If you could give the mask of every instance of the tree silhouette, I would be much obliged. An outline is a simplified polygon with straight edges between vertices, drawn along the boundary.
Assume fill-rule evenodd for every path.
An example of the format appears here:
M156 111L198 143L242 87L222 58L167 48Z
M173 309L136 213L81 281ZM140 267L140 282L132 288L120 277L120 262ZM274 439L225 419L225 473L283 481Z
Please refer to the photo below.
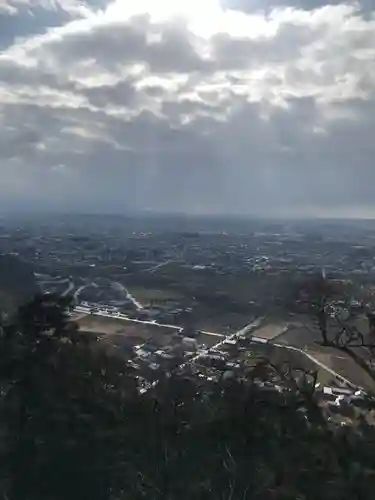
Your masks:
M64 299L49 296L39 297L21 309L12 323L2 326L0 342L0 419L1 441L0 498L12 500L57 500L69 498L110 500L167 499L173 500L228 499L266 499L347 500L372 498L375 484L374 432L365 413L346 429L328 420L314 391L315 381L313 373L295 380L291 369L270 365L265 359L241 379L210 381L174 374L161 376L153 389L141 395L137 390L135 378L124 359L114 351L109 352L93 337L88 337L79 332L65 312L70 303ZM282 391L261 384L272 380Z
M375 384L375 372L373 363L375 359L375 338L373 334L375 302L371 293L362 289L356 294L358 299L354 300L353 287L346 284L320 277L306 281L300 289L301 302L306 306L306 312L315 320L321 335L320 345L340 351L352 359L366 374ZM367 328L363 329L358 326L358 320L362 317L367 317Z
M111 362L107 364L107 354L97 347L96 339L82 335L66 315L67 299L51 296L38 296L30 303L21 308L13 323L3 326L0 345L1 423L5 446L2 451L5 465L2 469L2 485L8 498L104 498L109 490L109 478L114 477L110 468L117 465L116 429L123 404L122 391L131 392L131 378L123 362L112 356Z

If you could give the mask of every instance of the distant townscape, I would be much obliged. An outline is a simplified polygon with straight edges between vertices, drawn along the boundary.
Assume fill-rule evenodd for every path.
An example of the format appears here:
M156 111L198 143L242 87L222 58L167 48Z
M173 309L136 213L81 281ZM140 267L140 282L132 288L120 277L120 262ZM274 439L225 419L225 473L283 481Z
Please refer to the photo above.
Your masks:
M69 314L84 333L91 333L124 355L124 359L136 370L141 394L156 385L160 373L173 371L209 384L221 379L241 378L263 357L278 365L288 363L304 374L317 371L316 390L332 414L352 403L361 404L361 399L375 382L348 356L321 345L321 332L296 294L301 284L317 277L349 284L349 301L355 306L360 294L371 292L375 281L375 224L370 221L290 221L166 218L134 218L86 215L2 219L0 226L0 264L5 270L0 277L0 298L5 309L23 289L28 297L37 289L44 293L73 297L73 307ZM356 319L358 328L369 334L367 318L363 315ZM270 390L284 391L275 378L266 382Z

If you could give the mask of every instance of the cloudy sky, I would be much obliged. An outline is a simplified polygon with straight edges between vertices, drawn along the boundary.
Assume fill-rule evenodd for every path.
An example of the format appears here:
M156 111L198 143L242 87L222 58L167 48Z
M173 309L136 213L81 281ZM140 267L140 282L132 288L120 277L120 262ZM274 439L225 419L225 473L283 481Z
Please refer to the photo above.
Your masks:
M125 213L135 210L188 213L305 216L375 216L375 0L364 0L360 3L342 3L331 0L0 0L0 208Z

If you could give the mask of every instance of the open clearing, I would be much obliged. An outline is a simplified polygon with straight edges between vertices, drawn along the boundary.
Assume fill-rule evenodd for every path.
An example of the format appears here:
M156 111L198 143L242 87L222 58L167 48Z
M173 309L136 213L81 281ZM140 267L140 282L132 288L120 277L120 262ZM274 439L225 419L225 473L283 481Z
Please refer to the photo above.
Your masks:
M283 333L287 331L288 325L285 323L281 323L277 324L276 323L272 324L267 324L256 330L252 332L253 336L269 340L273 340L274 339Z
M250 357L253 358L255 365L260 358L266 358L275 365L280 367L288 365L292 367L296 370L296 374L301 372L299 370L313 372L317 371L317 381L323 385L331 385L334 377L326 370L315 363L301 352L288 350L283 348L277 347L271 344L252 344L249 349Z
M129 340L134 339L136 344L143 340L144 341L151 339L157 344L161 346L167 345L170 341L171 337L175 334L175 330L154 325L140 323L136 323L131 321L103 317L91 315L88 315L78 321L78 324L81 330L86 332L90 332L101 335L115 336L117 337L121 335L128 338Z
M289 329L288 329L277 338L277 343L286 344L300 348L313 345L322 340L320 330L313 325L291 325Z
M201 313L200 316L194 319L194 326L198 329L212 332L216 332L220 334L227 335L232 334L239 330L254 320L254 316L250 314L245 314L221 312L208 310Z
M129 320L123 320L115 318L110 318L91 315L86 315L77 321L81 330L90 333L96 334L100 336L107 336L118 339L121 337L126 338L131 344L136 345L151 339L156 344L162 347L168 345L171 341L172 337L177 333L177 329L167 328L160 326L133 322ZM221 335L214 335L201 332L195 337L199 345L205 344L207 347L211 347L225 338Z
M225 336L221 335L210 335L203 333L201 333L197 335L196 339L199 345L205 344L208 347L212 347L217 344L223 340L224 340Z
M371 378L367 375L363 369L359 366L346 354L331 348L323 347L313 347L311 348L305 349L305 351L336 372L349 380L355 384L366 389L370 389L374 390L375 385Z
M78 322L84 318L88 315L88 313L74 312L73 312L70 317L71 320L75 322Z
M129 285L128 288L129 292L138 300L142 303L150 304L152 302L159 302L178 301L182 299L182 295L177 292L173 290L165 289L151 288L134 285L134 286Z

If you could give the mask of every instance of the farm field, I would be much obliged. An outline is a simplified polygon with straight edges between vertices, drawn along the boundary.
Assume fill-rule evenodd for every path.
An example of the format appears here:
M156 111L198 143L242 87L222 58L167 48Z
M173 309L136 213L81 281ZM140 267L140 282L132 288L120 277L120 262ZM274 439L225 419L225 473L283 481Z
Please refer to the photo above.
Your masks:
M140 302L145 305L149 305L153 302L157 302L180 301L183 296L176 291L168 289L152 288L134 285L132 286L128 286L129 292Z
M272 340L279 336L284 332L285 332L288 327L289 326L285 323L271 323L260 327L260 328L252 332L253 336L269 340Z
M161 346L167 345L170 341L171 338L176 331L172 329L149 324L137 323L130 321L113 318L108 318L91 315L87 315L79 320L78 324L81 330L87 332L100 335L117 336L121 335L128 338L130 343L134 343L130 340L134 339L136 345L143 341L144 342L151 339L157 344Z
M365 389L375 390L375 385L371 378L365 373L363 369L359 366L346 354L331 348L322 347L316 346L318 347L311 347L304 350L323 363L327 366L352 382Z

